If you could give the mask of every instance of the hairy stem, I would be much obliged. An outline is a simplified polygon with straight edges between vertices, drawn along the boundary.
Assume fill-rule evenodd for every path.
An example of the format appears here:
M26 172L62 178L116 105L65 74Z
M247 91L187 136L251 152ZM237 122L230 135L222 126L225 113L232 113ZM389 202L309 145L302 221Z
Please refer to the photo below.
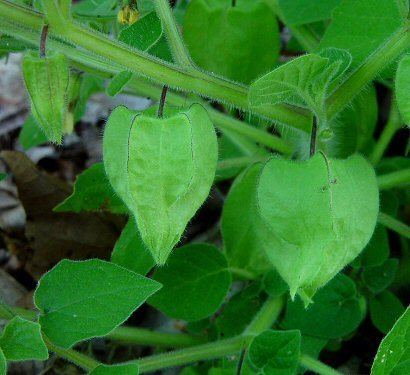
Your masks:
M392 105L387 123L382 132L369 157L370 162L374 165L378 164L382 158L385 151L396 133L400 128L402 124L402 120L398 111L396 103L393 102Z
M162 25L170 47L173 56L176 62L180 65L186 67L192 67L194 66L191 60L188 52L182 38L177 25L168 1L169 0L154 0L155 5L157 13L162 22Z
M50 27L50 34L55 38L59 38L78 47L70 50L72 54L68 57L74 60L82 53L89 54L89 59L83 63L93 64L107 61L123 70L129 70L138 75L148 77L160 84L183 91L194 92L200 95L243 109L248 110L248 87L230 81L212 74L193 69L187 70L181 67L173 65L113 40L104 35L81 26L75 22L62 19L60 14L53 0L44 0L49 15ZM0 15L5 18L1 22L16 25L12 27L3 27L12 35L18 37L24 33L18 25L25 27L29 26L33 32L39 32L43 22L42 15L5 0L0 0ZM310 131L309 115L306 111L286 105L275 105L267 109L255 111L255 114L268 118L275 122L281 123L305 131Z
M387 214L380 212L378 218L378 222L386 227L391 230L408 239L410 239L410 227L404 223L398 220Z
M409 47L409 35L408 24L400 29L394 34L359 66L356 70L351 73L345 80L332 94L326 101L326 105L327 117L329 120L333 118L350 103L352 99L366 87L382 69L393 61Z

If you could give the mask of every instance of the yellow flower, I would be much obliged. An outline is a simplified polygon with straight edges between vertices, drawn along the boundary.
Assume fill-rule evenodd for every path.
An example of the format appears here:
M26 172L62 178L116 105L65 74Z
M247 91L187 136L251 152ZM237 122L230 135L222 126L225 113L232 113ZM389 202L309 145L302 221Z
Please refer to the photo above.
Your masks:
M139 14L138 10L132 8L128 5L122 7L117 16L118 22L122 24L127 24L131 25L135 23L139 18Z

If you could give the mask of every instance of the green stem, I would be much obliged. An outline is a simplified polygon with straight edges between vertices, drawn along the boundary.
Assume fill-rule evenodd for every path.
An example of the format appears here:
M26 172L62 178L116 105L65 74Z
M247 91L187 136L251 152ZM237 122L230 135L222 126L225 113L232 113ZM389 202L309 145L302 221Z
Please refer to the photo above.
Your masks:
M52 32L57 36L66 40L109 61L113 62L138 75L145 76L163 85L186 91L191 91L206 97L230 104L241 109L248 109L248 87L230 81L221 77L195 69L187 69L167 63L139 50L132 50L127 46L110 39L105 35L81 26L74 21L68 22L61 18L55 0L44 0L43 5L46 11L47 18L51 25ZM259 114L302 130L307 131L309 125L304 111L300 112L295 108L284 105L277 105L258 113ZM16 15L17 9L15 5L12 12L5 4L12 4L5 0L0 0L0 9L5 8L4 12L18 22Z
M329 120L333 118L348 105L351 100L367 86L382 69L396 59L409 45L409 35L408 24L400 29L371 55L367 59L367 60L348 76L345 80L333 93L326 101L326 105L327 115Z
M252 336L241 336L241 335L233 338L210 343L177 351L155 355L143 358L137 361L141 373L153 372L162 369L184 365L200 361L214 359L230 355L236 354L248 345L252 339Z
M323 375L341 375L341 373L337 371L323 363L309 356L302 353L300 357L300 365L306 369L318 374Z
M410 184L410 167L409 169L405 169L393 172L379 176L377 178L379 189L380 190L384 190L398 187L402 187L406 186Z
M374 165L378 164L382 158L385 151L396 133L400 128L402 124L402 121L396 104L392 102L392 106L390 112L388 121L382 132L369 157L370 162Z
M178 333L169 333L159 332L133 327L127 327L123 326L117 328L106 337L111 340L120 342L124 344L129 344L170 348L177 348L188 347L201 344L205 341L202 337L197 337L186 334Z
M48 349L53 352L58 356L70 362L71 362L87 371L91 371L95 369L100 363L92 358L85 355L81 353L71 349L64 349L59 347L54 344L44 335L42 335Z
M410 239L410 227L404 223L384 213L381 212L379 213L378 222L393 231L408 239Z
M281 297L277 298L269 298L264 304L252 321L248 326L244 332L244 335L248 335L255 336L270 328L274 323L277 319L284 305L284 299Z
M175 60L179 65L187 67L194 67L187 50L183 41L174 17L168 1L169 0L154 0L155 5L157 13L162 22L162 25L170 47L173 56Z

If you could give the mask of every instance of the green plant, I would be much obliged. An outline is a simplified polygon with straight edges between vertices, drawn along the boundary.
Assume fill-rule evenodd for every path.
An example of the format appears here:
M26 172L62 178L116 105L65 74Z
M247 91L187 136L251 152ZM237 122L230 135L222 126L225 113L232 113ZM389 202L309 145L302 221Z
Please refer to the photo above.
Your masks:
M407 0L346 0L319 2L311 0L211 0L178 1L173 10L166 0L112 2L84 0L72 5L70 0L14 1L0 0L0 26L3 54L24 50L23 73L31 102L31 114L19 138L25 150L46 140L60 144L83 114L90 94L104 90L111 97L123 91L158 99L158 104L142 112L119 106L113 110L104 128L103 161L79 174L72 195L53 209L57 212L106 211L126 217L128 221L113 250L110 262L94 259L82 261L62 260L41 278L34 294L35 312L0 304L0 317L10 320L0 338L0 373L6 373L7 361L46 360L50 351L92 374L138 374L184 365L183 374L294 374L308 370L325 375L340 373L318 359L322 350L336 350L355 335L368 314L377 329L386 335L373 364L372 374L405 374L410 372L408 312L399 293L409 287L409 227L403 222L409 202L410 164L405 157L388 158L384 155L396 133L410 121L409 48L409 5ZM222 180L233 180L221 214L221 243L191 243L178 247L189 222ZM176 349L114 365L104 364L72 348L80 342L99 337L130 344ZM145 302L170 318L185 320L187 333L164 333L120 325ZM392 92L388 119L379 136L375 136L378 106L374 82ZM289 28L293 38L281 48L278 19ZM388 232L402 249L390 255ZM184 39L178 21L183 23Z

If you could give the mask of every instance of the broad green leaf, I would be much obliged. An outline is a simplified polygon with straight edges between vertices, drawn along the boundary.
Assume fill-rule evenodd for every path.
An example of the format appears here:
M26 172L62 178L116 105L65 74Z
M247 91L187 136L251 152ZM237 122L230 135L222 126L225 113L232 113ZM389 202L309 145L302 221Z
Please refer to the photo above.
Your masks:
M11 319L4 329L0 338L0 347L7 361L43 360L48 359L48 350L43 340L41 333L41 328L38 323L26 320L19 317Z
M390 258L381 264L376 266L366 267L363 272L363 280L367 287L374 293L380 293L390 285L393 281L397 270L399 265L398 259Z
M357 259L363 267L372 267L380 265L388 259L390 252L389 242L388 238L387 229L381 225L377 225L370 241L365 248L361 254Z
M128 212L121 199L116 196L108 180L104 170L104 165L101 163L96 163L77 176L73 193L57 206L53 210L57 212L73 212L92 211L107 210L111 212L120 214Z
M3 352L1 348L0 349L0 375L6 375L7 371L7 364L6 359Z
M395 91L397 103L398 108L403 120L406 124L410 126L410 55L407 55L401 59L398 65L395 81Z
M138 231L134 218L131 217L123 230L114 247L111 257L112 262L129 269L141 275L146 275L148 272L155 264L151 254L145 246Z
M318 288L322 287L350 262L359 255L372 236L377 220L379 205L377 181L373 169L362 156L355 155L345 160L330 160L323 153L318 153L306 162L297 162L274 158L266 163L260 175L257 193L257 201L262 223L270 233L270 244L267 255L281 276L288 283L292 297L298 292L307 303Z
M122 90L128 83L131 80L132 76L132 72L128 71L121 71L120 73L116 74L110 82L106 90L107 95L111 96L115 96L122 91Z
M231 0L192 0L189 5L184 20L184 38L194 62L201 68L239 82L248 83L270 70L275 66L279 55L280 41L276 17L270 8L261 0L248 1L238 0L234 7Z
M320 54L309 54L296 58L261 77L251 85L249 93L249 103L251 108L268 109L273 105L284 102L285 103L308 108L314 112L316 116L321 117L324 115L323 103L332 84L336 82L338 77L345 72L350 63L350 55L345 51L334 49L323 50Z
M57 345L67 349L79 341L105 335L124 322L147 298L160 289L160 284L112 263L96 259L84 261L63 260L41 278L35 292L34 299L36 306L42 312L39 319L43 332Z
M96 367L93 371L91 371L89 375L138 375L139 371L138 364L134 363L127 363L129 364L107 365L100 365Z
M146 15L132 25L125 28L120 32L119 39L122 42L132 47L140 50L145 51L151 48L158 42L161 37L162 33L162 29L161 22L157 15L155 11L152 11Z
M333 10L342 0L279 0L278 2L279 8L286 24L291 25L300 25L319 21L329 19Z
M224 249L230 266L248 271L256 276L261 274L272 268L267 259L265 252L269 247L269 243L264 232L258 224L255 218L258 213L256 207L256 188L260 172L264 164L259 163L251 166L241 175L237 178L232 186L227 198L224 204L221 221L221 228L224 245Z
M248 359L251 364L260 374L273 375L291 375L295 374L299 361L301 340L301 336L300 332L296 330L288 331L280 331L268 330L255 337L251 343L248 352Z
M332 20L319 46L320 49L333 47L347 50L353 57L352 67L356 67L360 64L373 52L379 47L397 30L404 25L405 19L401 11L402 10L397 0L343 0L334 10L332 14Z
M69 67L68 62L65 56L59 53L54 53L50 54L45 57L39 57L37 53L32 52L25 55L22 66L25 83L29 94L31 105L31 111L33 116L44 133L49 140L61 145L66 118L67 97L66 96L69 83Z
M104 19L109 19L116 18L117 13L116 0L85 0L73 5L72 10L73 14L79 17L93 20Z
M0 181L1 181L7 177L7 174L5 173L0 173Z
M405 309L403 305L399 299L392 293L388 291L384 291L377 295L372 297L369 302L370 317L373 323L382 333L387 334L388 332L393 326L396 321L404 311Z
M223 307L221 314L216 318L215 323L218 331L219 337L224 338L232 337L242 333L246 328L260 309L261 307L261 295L259 290L254 290L254 286L253 285L235 294Z
M180 239L189 221L207 198L214 179L217 160L217 138L212 124L205 109L198 104L194 104L187 110L166 118L160 119L142 114L136 114L123 107L115 108L107 123L104 135L104 164L110 183L137 219L138 228L144 243L148 246L157 264L164 265L172 249Z
M193 321L199 320L207 317L216 312L224 300L231 284L231 276L228 270L226 258L216 247L205 244L191 244L175 250L169 259L166 266L157 270L152 278L163 285L163 289L148 300L150 304L172 318Z
M286 292L288 291L288 287L286 283L276 270L272 270L268 272L264 275L263 281L263 285L264 289L271 297L275 298L280 296Z
M281 325L285 329L299 329L304 334L325 338L340 338L354 331L360 323L363 317L360 302L354 282L343 274L339 274L333 279L327 285L318 291L315 297L315 302L306 309L302 300L288 301L286 313Z
M383 340L380 345L372 366L371 375L404 375L410 368L410 308L407 308L403 315L399 318L391 330Z
M47 142L47 138L34 119L33 115L29 115L24 123L22 128L19 134L19 141L25 151L29 150L31 148L42 144Z

